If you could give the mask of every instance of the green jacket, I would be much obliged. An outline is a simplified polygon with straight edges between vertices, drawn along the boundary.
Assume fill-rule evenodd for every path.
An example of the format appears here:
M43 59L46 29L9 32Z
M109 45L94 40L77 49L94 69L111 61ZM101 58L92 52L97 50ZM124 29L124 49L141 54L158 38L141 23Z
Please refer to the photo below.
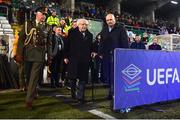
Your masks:
M49 39L48 40L49 32L49 26L45 23L39 23L38 26L37 26L35 21L31 22L26 22L28 23L24 25L22 30L19 34L19 37L17 50L17 54L23 57L24 61L40 62L44 62L45 58L45 54L51 47L51 43Z

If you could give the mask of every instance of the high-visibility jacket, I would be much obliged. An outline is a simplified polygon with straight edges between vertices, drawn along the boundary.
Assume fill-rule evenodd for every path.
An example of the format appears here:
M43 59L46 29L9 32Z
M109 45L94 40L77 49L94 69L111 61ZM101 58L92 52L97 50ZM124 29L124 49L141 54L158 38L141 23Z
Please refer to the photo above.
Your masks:
M57 17L49 16L47 19L47 24L50 25L57 25L58 27L59 23L59 18Z

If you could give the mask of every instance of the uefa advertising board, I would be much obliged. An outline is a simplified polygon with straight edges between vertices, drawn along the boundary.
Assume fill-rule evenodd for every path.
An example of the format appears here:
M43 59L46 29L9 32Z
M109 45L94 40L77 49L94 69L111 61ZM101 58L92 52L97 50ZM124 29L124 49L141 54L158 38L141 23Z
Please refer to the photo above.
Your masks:
M172 100L179 98L180 98L180 52L166 51L162 51L140 50L134 50L116 49L114 53L114 110L138 106L148 104L156 103L156 102Z

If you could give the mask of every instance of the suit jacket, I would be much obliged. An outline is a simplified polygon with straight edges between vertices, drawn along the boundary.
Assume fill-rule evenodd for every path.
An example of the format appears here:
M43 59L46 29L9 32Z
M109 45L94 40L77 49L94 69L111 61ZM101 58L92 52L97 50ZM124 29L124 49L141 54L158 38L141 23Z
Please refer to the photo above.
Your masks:
M111 56L109 55L113 54L114 49L117 48L128 48L129 46L128 41L128 37L124 27L116 25L115 26L109 33L109 30L107 25L104 29L103 27L103 30L101 31L102 43L102 49L100 51L101 53L104 57Z
M24 25L22 30L19 35L18 45L17 50L17 54L21 56L23 56L24 60L26 61L39 62L43 62L45 59L45 53L47 50L47 46L50 47L50 41L47 39L48 37L49 28L48 28L47 24L43 23L39 23L37 27L35 21L29 21L28 23L27 21L27 28L25 28L26 25ZM35 30L37 31L32 33L32 38L31 36L26 34L25 29L27 29L27 33L30 33L30 30L33 28L37 29ZM30 38L30 42L26 45L25 44L25 40Z

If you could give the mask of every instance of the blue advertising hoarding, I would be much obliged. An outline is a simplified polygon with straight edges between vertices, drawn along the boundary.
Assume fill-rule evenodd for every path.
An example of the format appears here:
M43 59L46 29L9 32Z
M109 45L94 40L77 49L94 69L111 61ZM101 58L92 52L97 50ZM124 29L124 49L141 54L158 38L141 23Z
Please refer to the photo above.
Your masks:
M180 52L159 51L141 50L134 50L116 49L114 53L114 110L116 110L126 108L143 105L146 104L150 104L162 101L166 101L175 99L180 98Z

